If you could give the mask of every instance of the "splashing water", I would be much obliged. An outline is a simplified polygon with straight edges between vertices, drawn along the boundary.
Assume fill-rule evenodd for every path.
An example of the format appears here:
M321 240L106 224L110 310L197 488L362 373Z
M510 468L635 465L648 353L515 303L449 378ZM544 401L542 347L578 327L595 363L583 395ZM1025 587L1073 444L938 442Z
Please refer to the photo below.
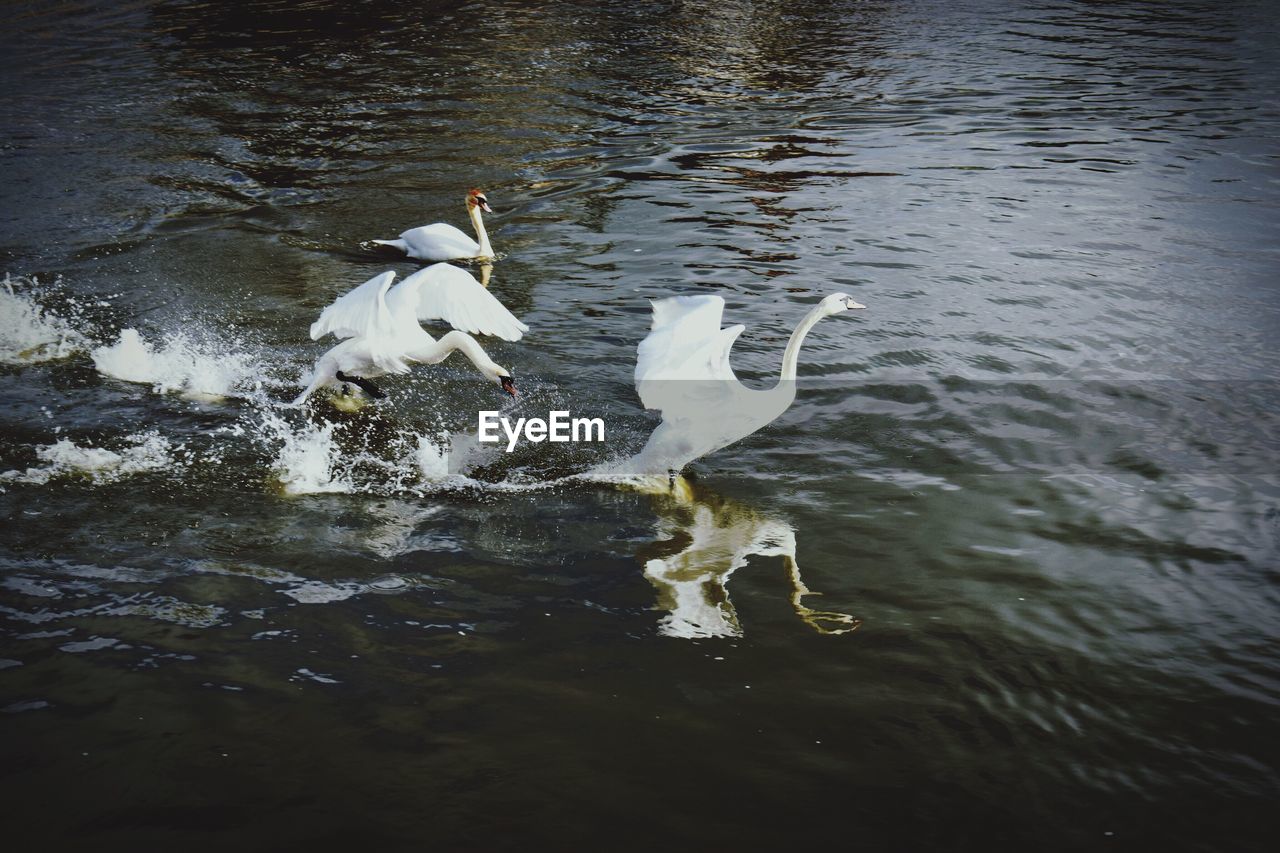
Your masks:
M286 495L296 495L331 493L350 493L356 488L348 475L340 469L338 455L340 451L334 437L334 424L319 426L308 422L296 429L273 411L265 411L263 415L262 436L281 443L272 467L273 473Z
M234 350L236 343L197 327L145 335L137 328L123 328L113 341L87 327L82 302L60 298L61 315L39 304L39 283L34 279L5 277L0 292L0 363L34 363L88 350L97 372L104 377L151 386L156 394L176 393L185 398L211 400L234 397L248 404L235 425L214 431L230 438L248 437L267 448L273 461L264 473L286 496L333 493L419 494L466 489L521 491L552 487L554 482L510 480L491 482L474 479L467 473L494 460L469 434L425 434L419 429L398 428L372 446L354 430L337 424L291 423L276 411L267 391L278 379L262 366L272 364L268 354ZM190 466L195 458L184 443L176 447L155 431L126 437L122 447L82 446L67 438L34 450L41 464L0 473L0 483L47 484L61 477L77 476L95 484L106 484L137 473ZM215 462L225 442L200 455L200 462ZM94 339L109 342L92 348Z
M163 470L173 465L170 442L155 431L128 436L126 440L132 445L117 452L109 449L79 446L69 439L62 439L51 445L43 446L37 450L38 459L48 464L23 471L11 471L0 473L0 481L42 485L57 477L78 475L87 477L95 483L114 482L128 476L145 472Z
M63 358L85 347L85 339L68 320L45 309L35 302L30 293L20 293L14 290L14 282L35 284L34 280L19 278L15 280L6 274L0 290L0 363L13 364L28 364Z
M438 481L449 477L449 461L448 452L440 448L427 436L420 434L417 438L417 446L415 454L415 461L423 479L430 481Z
M449 452L439 447L433 437L405 432L389 443L399 446L400 450L393 458L383 458L362 450L344 449L339 443L335 423L320 425L307 421L295 427L273 410L264 410L257 434L260 439L279 445L272 468L275 479L287 495L331 493L362 493L421 492L424 485L431 490L480 484L470 478L449 472Z
M104 375L126 381L152 385L157 393L177 393L190 398L223 398L247 387L252 376L252 360L247 354L216 352L209 346L200 344L182 333L167 336L158 349L143 340L137 329L123 329L116 344L97 348L91 353L96 369Z

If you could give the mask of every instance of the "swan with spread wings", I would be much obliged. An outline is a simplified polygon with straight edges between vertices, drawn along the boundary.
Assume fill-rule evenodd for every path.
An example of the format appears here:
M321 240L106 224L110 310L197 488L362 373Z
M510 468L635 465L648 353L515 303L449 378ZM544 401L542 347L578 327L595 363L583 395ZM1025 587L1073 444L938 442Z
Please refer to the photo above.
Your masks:
M630 476L668 475L671 480L690 462L752 434L783 414L795 399L797 367L801 343L815 324L823 318L864 306L842 292L826 296L798 323L783 352L780 380L775 387L763 391L746 387L738 380L729 363L731 347L745 327L741 324L721 329L724 299L716 295L675 296L652 301L652 331L639 345L634 376L637 392L645 408L660 410L663 419L638 455L613 468L614 473Z
M330 333L343 340L317 359L308 388L290 405L301 406L312 392L329 384L352 383L374 398L385 396L371 380L383 375L408 373L413 363L437 364L459 349L485 377L514 397L517 392L510 372L490 359L471 333L494 336L513 342L529 329L507 309L467 271L442 262L416 272L392 287L396 274L389 270L365 282L326 307L309 331L314 341ZM435 319L449 323L454 329L436 340L422 328L418 321Z

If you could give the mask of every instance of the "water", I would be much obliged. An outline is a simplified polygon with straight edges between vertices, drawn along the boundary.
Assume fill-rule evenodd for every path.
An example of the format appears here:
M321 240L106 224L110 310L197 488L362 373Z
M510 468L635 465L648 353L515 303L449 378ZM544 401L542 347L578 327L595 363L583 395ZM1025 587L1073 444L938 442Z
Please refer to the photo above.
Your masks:
M281 846L317 841L459 849L771 849L854 843L873 849L1270 849L1278 785L1277 388L1277 136L1280 114L1275 4L991 2L697 3L134 3L10 4L4 29L0 257L10 278L1 295L0 709L4 709L0 798L43 842ZM360 247L426 221L465 225L464 192L488 190L496 295L533 330L520 343L485 342L523 390L514 405L458 361L384 382L390 399L354 412L279 410L321 350L306 328L335 296L381 271L416 266ZM822 321L805 343L796 405L770 428L693 464L694 491L660 496L571 477L639 449L656 422L629 384L651 297L720 293L728 324L745 323L733 366L749 385L767 388L794 323L826 292L850 292L869 310ZM528 445L509 455L466 439L487 408L529 417L559 408L607 420L603 445Z

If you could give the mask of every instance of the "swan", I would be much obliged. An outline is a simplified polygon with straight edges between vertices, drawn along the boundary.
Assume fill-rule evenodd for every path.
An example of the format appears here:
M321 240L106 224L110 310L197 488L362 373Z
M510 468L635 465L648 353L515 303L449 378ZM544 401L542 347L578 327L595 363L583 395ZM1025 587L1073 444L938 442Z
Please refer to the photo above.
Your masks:
M783 354L780 381L768 391L746 388L733 373L729 362L731 346L746 327L740 324L721 330L724 299L714 295L678 296L652 301L652 327L647 337L639 344L635 376L636 389L644 407L661 411L662 420L638 455L611 470L614 475L638 477L666 475L674 485L676 474L692 461L754 433L784 413L795 399L798 356L805 335L823 318L864 306L842 292L827 296L804 317L790 337Z
M517 392L510 372L493 362L469 332L491 335L510 341L518 340L529 328L516 318L486 289L466 271L442 262L419 270L392 287L395 273L389 270L365 282L327 306L309 330L313 341L331 333L343 340L320 357L315 364L309 386L289 406L299 408L313 391L337 381L353 383L375 399L385 396L370 379L389 373L408 373L411 363L439 364L455 350L461 350L486 378L500 385L513 398ZM443 319L455 328L437 340L420 327L419 320Z
M478 240L474 240L458 228L445 223L437 223L413 228L401 233L396 240L372 240L375 244L392 246L403 251L410 257L421 260L438 261L493 258L493 252L483 223L482 212L492 213L482 189L471 189L466 198L467 209Z

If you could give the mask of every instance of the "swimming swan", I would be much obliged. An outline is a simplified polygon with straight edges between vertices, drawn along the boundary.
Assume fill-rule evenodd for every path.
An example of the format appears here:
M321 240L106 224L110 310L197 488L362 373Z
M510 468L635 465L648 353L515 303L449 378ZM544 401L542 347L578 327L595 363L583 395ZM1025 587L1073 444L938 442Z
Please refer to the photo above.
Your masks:
M492 258L493 252L482 219L482 211L492 213L483 190L471 189L466 198L468 213L477 236L478 242L454 226L444 223L439 223L413 228L401 233L397 240L372 240L375 244L393 246L403 251L410 257L422 260L437 261Z
M510 372L493 362L468 332L490 335L510 341L518 340L528 328L466 271L441 262L410 275L393 288L394 271L384 272L335 300L309 329L313 341L331 333L344 340L317 359L309 387L289 405L297 408L318 388L337 382L352 382L374 398L386 396L369 380L388 373L403 374L410 370L411 363L438 364L455 350L461 350L484 375L513 397L517 394ZM420 327L419 320L442 319L456 328L436 340Z
M755 390L740 384L729 364L731 346L745 328L741 325L720 329L724 300L714 295L678 296L652 301L652 331L639 345L635 377L637 390L644 407L660 411L663 419L639 454L612 471L627 476L675 475L692 461L754 433L783 414L795 399L797 358L805 336L819 320L847 310L866 308L843 292L827 296L803 318L789 339L783 354L780 382L770 390Z

